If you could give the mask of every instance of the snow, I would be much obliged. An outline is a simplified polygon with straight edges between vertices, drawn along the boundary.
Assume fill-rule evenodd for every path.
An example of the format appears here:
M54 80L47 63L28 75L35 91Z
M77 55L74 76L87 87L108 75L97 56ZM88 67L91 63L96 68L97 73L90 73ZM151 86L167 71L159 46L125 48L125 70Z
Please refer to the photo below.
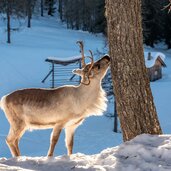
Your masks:
M148 52L144 52L145 60L145 64L147 68L149 68L153 67L157 58L160 57L164 62L165 59L165 55L163 53L159 52L150 52L151 54L151 58L152 59L148 60Z
M41 157L46 155L48 149L51 130L27 132L22 138L20 142L20 146L22 157L16 158L12 158L9 150L5 142L5 138L8 133L9 125L4 114L1 110L0 113L0 170L39 170L43 171L47 170L51 171L56 170L93 170L136 171L164 171L171 170L170 155L171 135L156 136L142 135L129 142L122 144L122 135L119 133L113 133L113 118L109 118L104 116L87 118L85 122L78 128L75 134L74 149L74 154L70 157L66 156L66 150L64 142L64 131L61 135L55 150L54 158ZM43 85L41 81L49 71L49 65L45 61L49 56L58 57L62 60L66 60L67 57L79 55L79 48L75 41L79 40L83 40L85 44L85 53L90 49L95 53L95 59L100 58L95 52L98 50L103 51L104 47L104 37L101 35L94 35L81 31L68 30L55 18L47 17L39 18L33 18L32 28L29 29L22 25L21 29L17 32L12 32L12 44L6 44L6 32L4 32L5 25L1 20L0 36L1 34L0 43L0 97L6 94L17 89L33 87L50 87L49 79ZM155 54L161 53L166 56L165 61L167 68L163 68L163 79L151 83L152 90L160 122L164 133L170 135L171 125L170 109L171 85L171 51L165 50L163 47L159 46L154 49L145 46L145 52L155 52ZM109 103L108 108L108 112L113 112L113 105ZM26 23L24 21L20 23Z
M98 154L92 155L87 155L80 153L73 154L69 157L64 155L65 156L60 156L52 158L42 157L24 157L26 156L21 157L8 159L2 158L0 161L0 169L11 170L25 170L56 171L54 170L65 171L76 170L80 171L84 170L93 171L137 171L171 171L171 135L148 135L144 134L136 137L132 140L124 143L119 146L111 148L108 148L102 151Z
M51 60L55 60L65 62L70 61L77 60L81 59L81 56L74 56L70 57L63 58L59 57L49 57L46 59Z

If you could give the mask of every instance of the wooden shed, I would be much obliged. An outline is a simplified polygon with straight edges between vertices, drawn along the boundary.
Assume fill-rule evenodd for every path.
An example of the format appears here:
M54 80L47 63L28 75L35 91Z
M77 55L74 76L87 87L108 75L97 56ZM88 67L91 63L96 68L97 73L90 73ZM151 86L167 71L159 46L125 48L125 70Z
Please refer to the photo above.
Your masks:
M148 73L150 81L155 81L162 78L162 67L166 67L166 65L164 61L165 59L165 55L163 53L155 52L148 52L150 53L145 53L145 63L148 70Z

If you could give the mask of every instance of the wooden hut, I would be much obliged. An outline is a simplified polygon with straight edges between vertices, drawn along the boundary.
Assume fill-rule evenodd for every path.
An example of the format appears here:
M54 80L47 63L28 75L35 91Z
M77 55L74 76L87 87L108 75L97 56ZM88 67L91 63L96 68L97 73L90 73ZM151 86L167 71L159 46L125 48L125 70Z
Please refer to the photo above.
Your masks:
M150 53L145 53L145 63L148 70L148 73L150 81L154 81L162 78L162 67L166 67L166 65L164 61L165 59L165 55L163 53L153 52L148 52Z

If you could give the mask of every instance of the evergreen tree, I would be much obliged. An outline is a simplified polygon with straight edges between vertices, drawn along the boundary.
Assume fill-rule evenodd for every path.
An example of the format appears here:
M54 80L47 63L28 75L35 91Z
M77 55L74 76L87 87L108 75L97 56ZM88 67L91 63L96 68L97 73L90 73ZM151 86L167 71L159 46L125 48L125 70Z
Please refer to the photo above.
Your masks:
M143 33L144 43L149 46L154 47L154 43L158 43L156 42L162 39L163 25L162 10L161 12L162 6L161 0L142 0L142 8L143 26Z
M163 31L163 38L169 50L171 47L171 13L167 10L169 9L164 9L162 10L164 23L163 26L164 26ZM163 0L162 3L163 9L167 4L168 6L168 0Z
M106 22L105 18L104 13L105 0L93 0L95 1L89 0L63 0L62 2L59 0L58 5L58 10L60 14L60 18L61 20L66 22L68 28L75 29L79 30L80 29L94 33L105 32L106 28Z
M55 9L54 4L57 2L54 0L45 0L45 5L47 10L47 14L51 16L53 16L55 12L56 7Z
M171 14L169 13L170 14L166 14L165 17L165 21L164 28L165 26L164 33L164 40L169 50L171 47Z

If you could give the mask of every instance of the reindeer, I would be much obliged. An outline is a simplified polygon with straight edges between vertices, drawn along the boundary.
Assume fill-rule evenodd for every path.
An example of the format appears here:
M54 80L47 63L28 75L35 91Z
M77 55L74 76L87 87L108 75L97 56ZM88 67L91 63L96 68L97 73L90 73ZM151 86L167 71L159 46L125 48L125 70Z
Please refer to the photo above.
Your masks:
M85 65L85 59L83 46L83 42L79 41L80 46L82 54L82 68L73 70L73 73L81 76L81 81L79 85L75 86L67 85L53 89L37 89L35 88L18 90L11 93L1 98L0 105L5 114L7 119L10 124L10 128L8 136L6 138L6 142L13 156L20 156L20 152L18 144L20 139L26 130L31 129L46 129L53 128L50 141L50 145L47 156L53 156L54 149L61 131L63 129L65 129L65 141L68 155L72 155L74 132L79 125L83 122L86 117L93 115L101 115L106 109L106 101L107 101L105 93L101 86L101 82L107 71L110 64L110 57L107 55L103 56L100 60L94 62L92 52L90 51L91 55L89 58L91 59L91 63Z

